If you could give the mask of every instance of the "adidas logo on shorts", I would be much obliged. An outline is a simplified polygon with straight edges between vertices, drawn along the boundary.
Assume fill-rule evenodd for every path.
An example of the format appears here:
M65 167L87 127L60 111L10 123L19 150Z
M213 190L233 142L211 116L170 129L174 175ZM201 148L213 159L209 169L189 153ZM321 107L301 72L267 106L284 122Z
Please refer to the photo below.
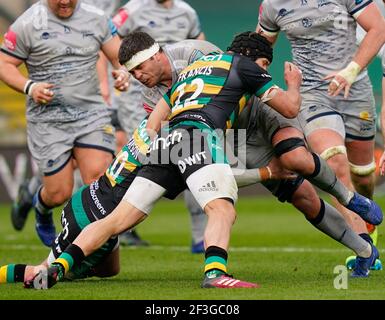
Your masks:
M201 188L200 187L198 191L201 192L208 191L215 192L213 191L218 191L218 187L217 189L216 185L214 181L210 181L212 182L208 182L205 186L204 184Z

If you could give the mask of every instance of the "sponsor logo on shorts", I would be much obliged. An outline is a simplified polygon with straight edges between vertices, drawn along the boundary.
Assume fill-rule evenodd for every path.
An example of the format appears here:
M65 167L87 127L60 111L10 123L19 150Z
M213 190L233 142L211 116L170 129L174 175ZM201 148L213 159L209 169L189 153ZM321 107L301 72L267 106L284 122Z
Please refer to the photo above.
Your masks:
M373 125L370 123L364 123L360 125L360 132L372 131L373 129Z
M204 184L201 188L200 187L198 191L201 192L205 192L209 191L210 192L214 192L219 190L216 185L215 182L216 181L212 181L208 182L205 186Z
M363 111L362 113L361 111L359 115L360 119L366 120L370 120L370 115L368 111Z
M90 194L93 201L96 207L103 216L106 215L107 212L101 203L99 199L96 194L96 190L98 190L94 188L98 188L98 185L97 185L93 183L93 184L90 185Z
M112 126L110 125L106 125L103 127L104 133L111 135L115 134L114 133L114 130Z
M51 168L52 167L53 167L55 163L57 163L58 160L49 159L47 162L47 167Z
M205 154L206 152L204 151L202 152L196 153L188 157L178 161L178 166L181 173L184 173L186 169L187 165L190 166L197 163L201 163L202 160L206 160L207 158Z

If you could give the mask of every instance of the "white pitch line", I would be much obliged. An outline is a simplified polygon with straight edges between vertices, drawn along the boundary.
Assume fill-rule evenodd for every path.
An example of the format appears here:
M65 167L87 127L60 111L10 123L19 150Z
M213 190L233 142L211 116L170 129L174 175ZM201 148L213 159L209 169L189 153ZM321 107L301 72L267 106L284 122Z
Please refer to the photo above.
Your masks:
M341 249L333 248L317 248L295 247L230 247L230 252L245 252L268 253L273 252L296 253L308 252L315 253L338 253L347 252L350 250L342 248ZM190 252L191 247L187 246L178 246L156 245L151 245L148 247L125 247L123 246L119 247L123 250L150 250L163 251ZM11 245L0 245L0 250L39 250L48 252L49 248L39 245L10 244ZM380 253L385 253L385 249L379 249Z

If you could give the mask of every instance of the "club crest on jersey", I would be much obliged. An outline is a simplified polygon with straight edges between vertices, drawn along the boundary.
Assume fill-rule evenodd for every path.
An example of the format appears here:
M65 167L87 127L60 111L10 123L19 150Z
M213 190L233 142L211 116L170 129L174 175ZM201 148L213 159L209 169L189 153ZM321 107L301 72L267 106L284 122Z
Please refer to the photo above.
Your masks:
M303 27L308 28L310 28L311 27L313 23L311 19L309 18L304 18L303 17L302 22Z
M281 9L280 9L278 13L278 17L284 17L290 14L293 14L294 13L294 9L293 9L289 11L287 9L283 8Z
M52 33L46 32L44 32L42 33L40 38L43 40L54 39L54 38L58 38L58 33L56 32L50 32Z

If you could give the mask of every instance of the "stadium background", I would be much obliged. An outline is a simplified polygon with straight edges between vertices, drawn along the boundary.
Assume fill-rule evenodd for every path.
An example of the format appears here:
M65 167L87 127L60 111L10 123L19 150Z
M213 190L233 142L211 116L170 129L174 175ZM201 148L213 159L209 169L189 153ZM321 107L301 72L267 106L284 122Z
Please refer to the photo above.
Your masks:
M18 183L23 179L24 175L30 175L32 167L26 146L25 96L10 89L0 81L0 202L8 202L16 195ZM235 33L247 30L254 30L257 22L260 0L242 0L240 5L234 8L234 1L228 0L187 0L197 11L201 19L202 27L208 39L225 50ZM36 0L0 0L0 38L4 34L13 20ZM275 48L274 62L270 70L273 77L279 85L284 86L283 75L283 62L291 58L290 45L283 35L281 35ZM377 57L369 66L369 73L371 78L378 107L380 102L381 94L381 62ZM247 190L243 190L241 194L248 194ZM262 188L257 190L262 193Z

